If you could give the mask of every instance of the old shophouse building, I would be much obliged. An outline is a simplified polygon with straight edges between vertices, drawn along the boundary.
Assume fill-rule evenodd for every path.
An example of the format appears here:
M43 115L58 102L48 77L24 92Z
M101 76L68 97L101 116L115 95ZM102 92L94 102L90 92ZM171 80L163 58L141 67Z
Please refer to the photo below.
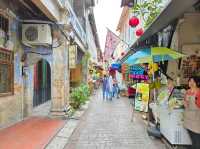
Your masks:
M86 31L88 27L84 21L88 15L85 15L79 18L78 8L83 8L84 12L91 12L95 2L88 0L78 6L74 6L73 1L57 0L4 0L0 0L0 127L5 127L18 121L22 120L27 117L34 115L34 109L35 109L42 104L49 102L49 115L54 116L64 116L69 99L70 79L70 68L73 64L73 69L77 69L80 63L80 61L88 50L88 38ZM98 46L98 37L96 33L91 40L95 47ZM81 70L81 73L87 77L87 70ZM75 52L69 52L74 50Z

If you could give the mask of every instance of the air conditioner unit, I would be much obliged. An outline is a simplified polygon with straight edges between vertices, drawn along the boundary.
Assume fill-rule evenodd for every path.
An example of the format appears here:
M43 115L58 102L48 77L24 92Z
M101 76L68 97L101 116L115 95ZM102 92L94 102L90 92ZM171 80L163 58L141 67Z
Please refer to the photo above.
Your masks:
M39 45L48 46L52 44L52 38L50 25L46 24L22 24L22 43L25 45L30 46Z

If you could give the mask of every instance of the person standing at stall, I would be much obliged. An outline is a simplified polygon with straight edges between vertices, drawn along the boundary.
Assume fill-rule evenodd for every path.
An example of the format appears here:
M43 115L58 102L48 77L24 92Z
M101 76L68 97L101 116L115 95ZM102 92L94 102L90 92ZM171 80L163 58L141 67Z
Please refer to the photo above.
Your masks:
M186 93L184 101L184 105L185 109L184 114L184 126L188 131L190 135L192 141L192 145L190 149L200 149L200 91L199 84L200 86L199 78L195 76L196 77L193 77L189 78L189 88Z

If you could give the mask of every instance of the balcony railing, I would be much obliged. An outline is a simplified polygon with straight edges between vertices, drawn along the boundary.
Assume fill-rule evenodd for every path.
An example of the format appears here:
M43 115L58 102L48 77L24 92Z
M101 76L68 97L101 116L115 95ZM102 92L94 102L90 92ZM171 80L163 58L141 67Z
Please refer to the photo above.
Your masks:
M71 24L79 37L83 43L85 47L87 44L86 34L78 19L74 11L71 6L71 5L68 0L59 0L61 1L65 1L65 6L69 12L70 14L70 20Z

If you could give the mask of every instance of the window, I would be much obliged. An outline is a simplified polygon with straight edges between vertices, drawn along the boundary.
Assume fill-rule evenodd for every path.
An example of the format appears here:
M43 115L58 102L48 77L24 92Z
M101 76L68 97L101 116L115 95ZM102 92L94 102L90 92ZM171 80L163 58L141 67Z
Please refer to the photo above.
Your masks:
M0 96L13 94L13 79L14 81L13 76L14 76L13 73L13 53L10 51L6 50L2 48L0 48Z

